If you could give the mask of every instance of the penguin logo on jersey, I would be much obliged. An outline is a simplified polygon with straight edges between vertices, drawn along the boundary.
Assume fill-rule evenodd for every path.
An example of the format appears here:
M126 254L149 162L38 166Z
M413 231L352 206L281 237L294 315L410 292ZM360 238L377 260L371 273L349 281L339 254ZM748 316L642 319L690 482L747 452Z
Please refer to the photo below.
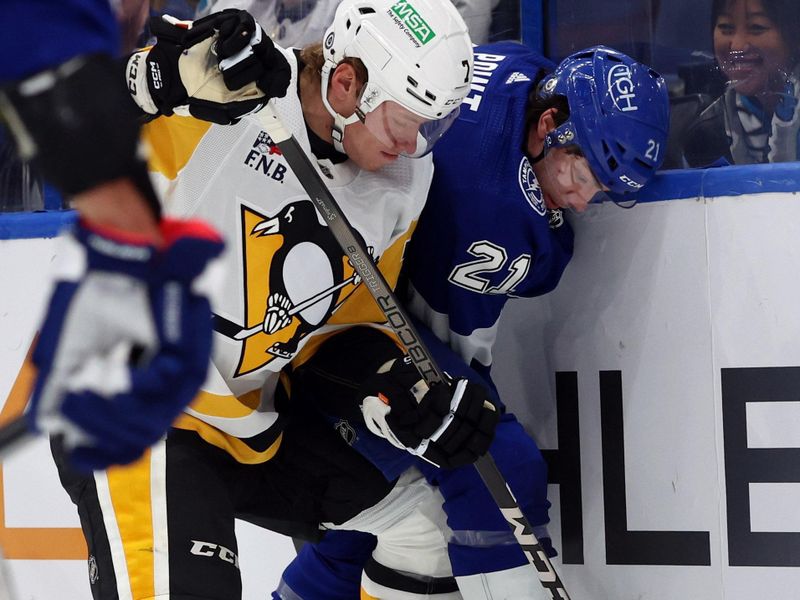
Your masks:
M537 214L544 216L546 211L540 186L527 157L523 157L519 166L519 185L528 202Z
M241 206L245 311L246 326L230 337L243 341L239 362L234 376L240 376L259 369L276 358L290 359L297 352L299 342L309 333L323 325L353 291L360 281L328 228L321 221L310 200L300 200L286 205L271 215L265 215L245 206Z

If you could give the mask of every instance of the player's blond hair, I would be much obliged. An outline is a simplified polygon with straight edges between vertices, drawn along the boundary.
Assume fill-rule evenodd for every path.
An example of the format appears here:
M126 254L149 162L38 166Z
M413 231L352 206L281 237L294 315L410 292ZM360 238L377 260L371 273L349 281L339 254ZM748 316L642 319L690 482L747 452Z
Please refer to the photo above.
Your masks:
M304 65L303 73L320 77L325 61L325 57L323 51L322 43L318 43L304 47L300 53L300 59ZM368 79L368 72L363 62L358 58L352 57L348 57L341 62L351 65L354 69L359 80L363 85Z

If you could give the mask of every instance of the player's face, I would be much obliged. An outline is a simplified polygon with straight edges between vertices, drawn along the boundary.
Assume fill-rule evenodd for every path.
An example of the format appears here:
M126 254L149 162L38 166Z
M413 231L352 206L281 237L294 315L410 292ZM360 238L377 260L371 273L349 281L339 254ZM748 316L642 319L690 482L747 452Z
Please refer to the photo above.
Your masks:
M377 170L395 161L400 154L413 155L425 143L418 144L420 128L426 121L395 102L385 101L365 114L359 108L365 87L355 77L354 72L346 65L340 65L334 73L331 92L328 97L333 108L342 115L359 115L358 119L345 126L343 145L346 153L361 169L372 171Z
M775 23L765 13L760 0L732 0L717 18L714 28L714 51L721 68L728 79L738 92L747 96L752 96L771 90L777 91L783 85L789 65L790 54L787 45Z
M344 148L347 155L352 160L362 169L369 171L375 171L395 161L405 148L402 144L392 145L385 144L374 135L364 124L359 121L346 126L344 138Z
M608 190L602 186L592 172L587 161L578 148L573 146L564 148L551 148L542 160L533 167L540 184L546 206L551 209L558 208L571 209L579 213L584 212L592 201L601 201L605 196L604 192Z
M388 99L363 116L363 122L367 129L385 146L407 156L414 156L418 150L425 150L425 140L420 137L420 130L427 120L415 114L401 105Z
M550 147L540 160L531 159L543 153L548 134L557 128L555 117L558 111L554 108L549 108L540 116L538 121L529 129L526 146L527 154L533 165L533 169L541 189L545 205L550 209L564 208L580 212L585 211L590 203L602 201L605 197L606 188L601 185L593 173L580 149L575 145L563 147Z

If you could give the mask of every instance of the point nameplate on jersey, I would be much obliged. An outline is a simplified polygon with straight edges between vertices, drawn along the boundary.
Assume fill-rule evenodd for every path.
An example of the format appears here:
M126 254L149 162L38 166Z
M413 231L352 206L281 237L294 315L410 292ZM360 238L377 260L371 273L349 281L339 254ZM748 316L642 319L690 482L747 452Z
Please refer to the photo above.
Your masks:
M484 53L474 53L473 75L469 93L462 103L469 108L469 112L462 109L462 118L471 113L478 112L482 99L482 95L485 90L491 76L498 67L499 63L508 58L503 55L490 54Z

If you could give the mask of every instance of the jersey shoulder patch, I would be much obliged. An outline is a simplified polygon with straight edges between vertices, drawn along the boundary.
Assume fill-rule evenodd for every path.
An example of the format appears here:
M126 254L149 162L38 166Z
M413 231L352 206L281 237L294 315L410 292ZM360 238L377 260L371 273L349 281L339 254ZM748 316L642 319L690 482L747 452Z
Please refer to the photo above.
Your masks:
M524 156L520 162L518 172L518 180L520 188L527 201L537 214L544 216L546 212L541 189L528 158Z
M519 71L516 71L509 75L504 83L507 85L514 83L530 82L531 80L527 75Z

